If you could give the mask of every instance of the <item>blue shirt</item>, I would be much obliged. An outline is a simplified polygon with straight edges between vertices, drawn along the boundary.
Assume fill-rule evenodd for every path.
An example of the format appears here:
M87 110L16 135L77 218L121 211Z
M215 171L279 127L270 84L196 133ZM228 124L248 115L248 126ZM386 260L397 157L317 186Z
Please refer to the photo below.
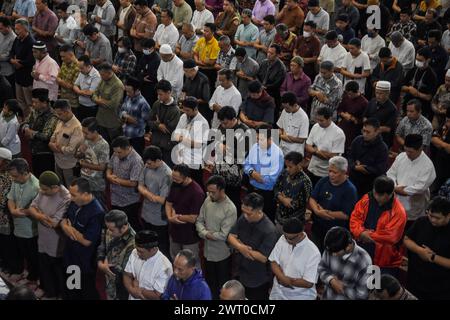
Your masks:
M178 280L173 274L168 282L166 289L161 298L163 300L168 300L174 297L174 294L180 300L212 300L211 291L202 274L197 268L192 275L185 281Z
M83 235L84 239L92 242L90 246L86 247L78 242L67 238L64 254L64 262L65 266L75 265L79 266L82 272L91 273L95 273L96 269L96 250L100 240L103 223L104 209L98 200L94 198L95 199L85 206L80 207L73 202L71 202L66 214L66 218L70 221L73 227Z
M348 179L343 183L341 185L335 186L331 183L328 176L319 180L312 192L311 197L321 206L326 210L335 211L341 211L350 217L350 215L358 199L356 187ZM317 222L328 229L334 226L338 226L347 227L347 221L341 220L325 220L314 215L314 221Z
M257 27L252 23L247 24L249 25L240 24L237 29L235 36L235 40L249 42L254 42L258 39L259 33L258 27ZM255 59L257 50L252 46L242 46L245 48L247 55L253 59Z
M150 113L151 109L148 103L144 97L140 94L131 98L128 96L126 96L121 109L121 114L125 113L137 120L136 124L127 123L123 125L123 131L125 136L129 138L134 138L143 137L145 133L145 129L146 123L149 118Z
M250 179L250 184L256 188L262 190L273 190L275 184L277 179L284 167L284 158L283 153L279 147L274 143L272 142L269 149L262 149L258 143L254 144L251 148L247 157L244 163L244 172L249 175L250 168L262 175L263 183L258 182L254 179Z
M29 17L34 17L36 12L36 8L35 1L33 0L16 0L13 10L17 12L20 16Z

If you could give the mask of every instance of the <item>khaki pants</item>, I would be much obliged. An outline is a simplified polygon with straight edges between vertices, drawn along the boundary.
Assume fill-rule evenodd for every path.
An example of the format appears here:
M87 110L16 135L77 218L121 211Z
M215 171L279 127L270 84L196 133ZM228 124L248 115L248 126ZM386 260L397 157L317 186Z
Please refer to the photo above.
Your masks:
M68 169L64 169L60 168L55 162L55 173L58 175L61 180L62 184L63 184L68 188L69 188L74 178L73 168Z
M24 118L25 116L26 118L31 111L32 103L32 91L33 87L32 86L26 87L24 87L16 83L15 84L16 97L18 102L18 103L24 114Z

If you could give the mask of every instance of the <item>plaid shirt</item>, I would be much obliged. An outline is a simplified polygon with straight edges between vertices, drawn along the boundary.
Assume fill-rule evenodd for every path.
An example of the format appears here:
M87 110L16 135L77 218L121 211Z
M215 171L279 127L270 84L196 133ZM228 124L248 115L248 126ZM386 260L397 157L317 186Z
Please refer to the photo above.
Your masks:
M126 114L136 119L137 123L135 124L127 123L123 125L123 132L126 137L131 138L143 137L145 133L145 129L146 123L149 118L150 113L151 109L149 105L143 96L140 94L136 96L131 98L128 96L126 96L123 104L121 110L121 115Z
M353 241L354 245L353 252L346 256L339 257L330 255L326 249L322 256L321 262L319 263L318 270L321 280L324 284L325 288L324 292L322 296L322 300L364 300L368 298L369 290L367 283L369 275L367 272L367 268L372 265L372 260L367 252ZM332 288L329 283L334 278L336 278L344 283L344 295L337 294Z
M131 51L121 54L122 53L117 53L114 60L113 65L116 65L122 69L117 74L118 78L123 81L128 76L132 75L134 72L137 60L136 57L132 51L130 50Z
M62 63L58 77L62 80L71 84L74 85L75 82L79 74L79 70L78 61L76 60L70 64ZM72 89L67 89L60 85L60 98L69 100L71 107L78 107L78 95L75 94Z
M223 68L225 69L229 69L233 70L234 69L236 60L234 60L234 64L232 67L231 62L232 62L234 57L235 57L235 51L231 46L228 52L220 51L219 54L218 58L216 62L218 64Z

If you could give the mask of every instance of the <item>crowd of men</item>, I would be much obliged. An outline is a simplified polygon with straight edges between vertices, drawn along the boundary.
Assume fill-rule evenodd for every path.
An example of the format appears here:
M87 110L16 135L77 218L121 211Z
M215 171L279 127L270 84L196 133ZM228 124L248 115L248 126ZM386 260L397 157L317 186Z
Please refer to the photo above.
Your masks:
M441 0L172 0L0 0L0 298L145 300L166 299L283 300L450 299L450 2ZM374 273L378 278L371 286Z

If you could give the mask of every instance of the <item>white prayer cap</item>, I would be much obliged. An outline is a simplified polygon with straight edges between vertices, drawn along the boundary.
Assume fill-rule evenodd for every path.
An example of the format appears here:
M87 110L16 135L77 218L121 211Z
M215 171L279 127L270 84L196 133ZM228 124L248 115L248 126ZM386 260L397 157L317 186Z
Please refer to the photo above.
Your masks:
M380 90L384 90L389 91L391 88L391 83L388 81L378 81L376 85L376 89Z
M170 46L171 45L166 44L162 44L164 45L161 45L160 50L159 49L160 54L173 54L172 50Z

